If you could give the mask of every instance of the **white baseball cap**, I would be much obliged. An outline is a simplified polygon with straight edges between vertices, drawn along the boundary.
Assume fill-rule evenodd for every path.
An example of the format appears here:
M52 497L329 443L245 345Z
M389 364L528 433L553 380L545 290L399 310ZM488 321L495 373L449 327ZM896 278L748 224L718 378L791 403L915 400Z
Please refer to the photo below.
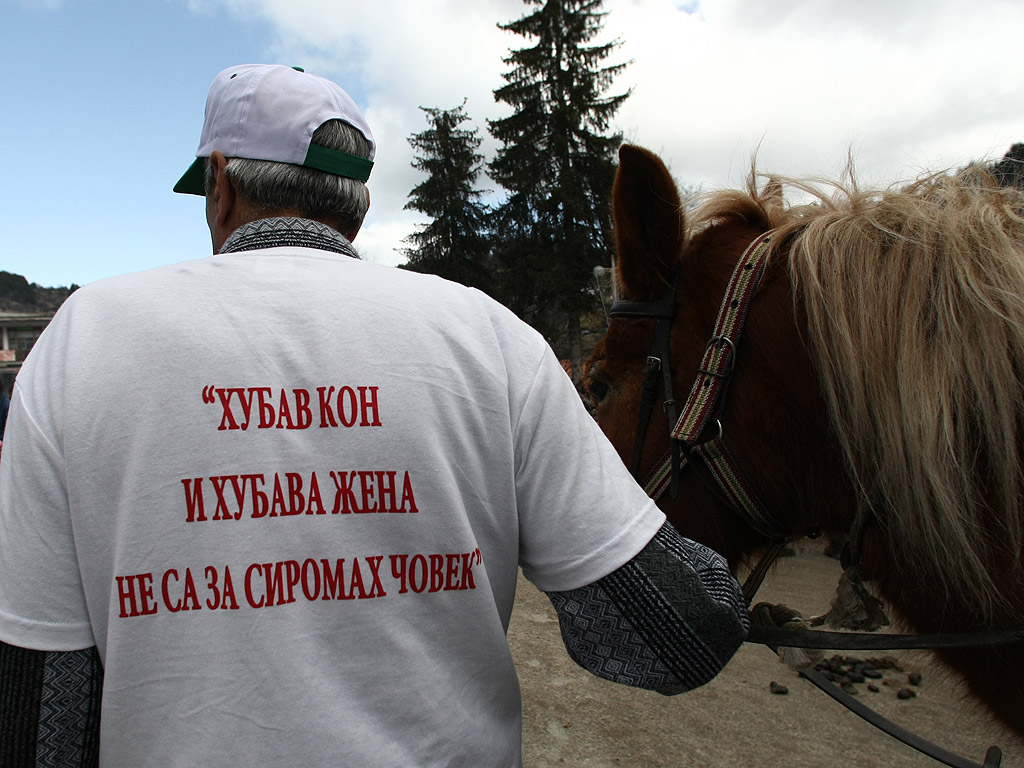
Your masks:
M204 195L204 159L219 150L228 158L243 158L296 164L363 181L368 179L373 163L375 144L368 125L360 109L344 90L329 80L293 67L278 65L250 64L225 69L216 76L209 92L197 158L173 188L175 192ZM370 144L369 160L311 143L313 132L324 123L334 118L355 127Z

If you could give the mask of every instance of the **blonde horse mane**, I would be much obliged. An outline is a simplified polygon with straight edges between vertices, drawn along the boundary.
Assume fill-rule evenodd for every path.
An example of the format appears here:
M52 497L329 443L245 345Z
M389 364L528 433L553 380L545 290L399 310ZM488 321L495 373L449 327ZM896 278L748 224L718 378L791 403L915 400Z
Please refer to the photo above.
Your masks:
M776 247L786 244L795 301L800 302L807 319L807 339L859 499L884 534L895 566L949 595L973 596L978 621L985 624L1004 602L999 585L1019 585L1024 574L1022 505L1024 495L1024 198L1019 191L1001 188L979 167L958 173L928 176L904 187L878 191L860 191L851 172L845 184L772 178L760 192L756 170L751 173L747 191L714 193L695 213L691 227L702 228L729 217L757 221L777 229ZM809 204L786 207L782 185L812 198Z

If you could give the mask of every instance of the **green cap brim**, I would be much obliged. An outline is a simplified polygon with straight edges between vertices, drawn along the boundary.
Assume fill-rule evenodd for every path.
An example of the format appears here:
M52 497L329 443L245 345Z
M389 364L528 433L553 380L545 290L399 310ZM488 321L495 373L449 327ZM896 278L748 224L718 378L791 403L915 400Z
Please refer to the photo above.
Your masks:
M367 159L311 143L308 149L303 165L309 167L336 175L357 180L363 182L367 182L374 163Z
M340 176L355 179L365 183L368 179L374 163L369 160L311 143L303 165ZM205 158L198 157L173 187L173 192L205 196Z
M197 157L173 188L174 193L195 194L193 195L205 196L205 171L204 158Z

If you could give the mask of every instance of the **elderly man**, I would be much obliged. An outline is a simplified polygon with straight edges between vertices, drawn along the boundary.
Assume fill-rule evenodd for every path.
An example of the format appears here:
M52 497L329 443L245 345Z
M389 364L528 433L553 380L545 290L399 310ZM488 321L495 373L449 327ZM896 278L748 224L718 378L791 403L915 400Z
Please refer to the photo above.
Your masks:
M505 635L513 603L518 568L553 600L570 655L598 675L671 694L702 684L717 673L745 637L747 616L736 585L718 555L677 535L626 472L542 339L485 295L438 279L360 261L352 245L365 215L375 143L363 115L342 88L287 66L245 65L221 71L211 86L197 159L174 189L204 196L215 256L86 285L67 301L35 347L17 379L0 479L0 762L7 765L206 766L268 765L519 766L521 698Z

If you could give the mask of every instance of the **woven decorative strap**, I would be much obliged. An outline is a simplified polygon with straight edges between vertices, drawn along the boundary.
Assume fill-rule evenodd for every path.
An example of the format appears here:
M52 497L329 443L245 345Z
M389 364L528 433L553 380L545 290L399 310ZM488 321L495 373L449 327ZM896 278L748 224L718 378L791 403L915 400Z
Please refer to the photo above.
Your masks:
M697 377L684 408L671 434L671 438L692 445L706 425L709 417L726 390L735 361L736 350L751 300L764 271L771 240L771 231L755 239L747 248L732 275L715 324L714 333L706 348Z
M725 499L733 509L739 511L750 526L767 538L777 540L786 538L786 532L774 518L749 486L722 438L716 437L692 449L703 461ZM671 452L667 452L643 481L642 486L650 498L658 500L670 486L672 477ZM680 468L687 465L687 456L680 456Z
M775 520L746 483L724 441L721 434L702 443L696 442L710 419L720 411L735 362L736 349L749 308L766 264L771 238L770 232L758 237L748 246L732 275L715 324L714 335L708 343L697 377L682 412L671 433L671 439L680 443L700 459L713 479L724 501L743 516L751 527L771 539L785 539L786 532ZM650 497L657 500L670 486L673 478L672 456L669 450L644 480L643 487ZM688 459L683 455L677 459L680 470Z
M760 534L770 539L777 540L785 539L787 535L786 531L773 517L746 481L745 476L739 471L735 460L722 438L717 437L694 448L701 457L722 493L734 509L741 512L746 523Z
M642 486L644 490L651 499L657 501L670 486L672 471L671 452L666 452L662 459L656 465L643 481ZM686 465L686 456L680 458L681 467Z

